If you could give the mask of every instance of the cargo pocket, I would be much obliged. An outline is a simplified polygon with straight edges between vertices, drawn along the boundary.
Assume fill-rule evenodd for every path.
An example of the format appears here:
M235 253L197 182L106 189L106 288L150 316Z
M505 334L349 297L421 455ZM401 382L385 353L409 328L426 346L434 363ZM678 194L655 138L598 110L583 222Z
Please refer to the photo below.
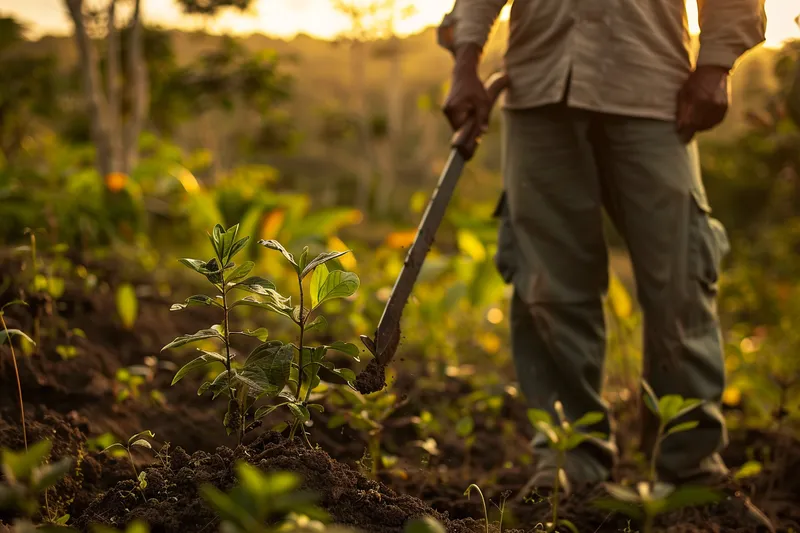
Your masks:
M709 205L701 193L694 193L689 228L689 253L688 260L689 288L684 327L687 331L704 329L717 323L716 299L718 291L722 263L730 248L727 233L721 222L711 217Z
M495 265L499 273L505 282L511 284L516 270L516 254L512 229L508 214L508 210L505 193L503 193L495 210L493 217L499 221L498 246L494 259Z

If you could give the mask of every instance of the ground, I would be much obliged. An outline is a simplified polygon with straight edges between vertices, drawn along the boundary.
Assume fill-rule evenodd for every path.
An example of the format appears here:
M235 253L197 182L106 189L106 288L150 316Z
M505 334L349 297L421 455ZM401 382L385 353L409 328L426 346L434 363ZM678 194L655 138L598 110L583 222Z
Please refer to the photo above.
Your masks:
M420 438L410 421L432 402L454 402L473 391L468 380L450 377L431 389L418 387L423 370L401 373L390 386L408 401L387 422L382 441L383 448L399 460L370 480L357 464L366 447L365 434L348 429L327 429L325 421L333 412L322 414L310 430L316 450L265 429L238 448L221 426L221 406L196 395L197 381L188 379L169 387L177 360L160 353L160 348L177 335L205 327L201 315L170 313L168 299L154 295L140 297L140 318L133 332L123 328L115 317L113 294L99 290L89 294L68 287L55 313L71 327L84 330L89 338L73 337L68 341L78 348L78 356L64 360L55 347L66 342L66 330L45 319L41 324L51 332L32 355L19 355L29 443L48 437L54 440L53 457L80 457L79 464L47 502L52 514L70 513L72 524L85 531L90 523L123 524L138 516L147 519L154 532L211 532L218 519L198 495L198 486L209 482L224 490L234 486L233 461L241 458L266 470L289 470L299 473L336 522L371 533L400 532L407 519L429 513L444 522L451 533L483 531L483 511L478 498L464 496L465 487L476 481L494 504L520 489L530 473L523 458L531 435L524 404L518 396L506 393L498 416L475 417L475 444L467 451L464 440L449 434L438 435L438 454L429 455L413 443ZM800 480L792 472L800 467L800 442L753 429L733 431L724 459L734 468L745 463L753 452L767 447L782 451L781 460L768 463L760 474L744 481L744 488L783 531L800 531ZM146 502L133 489L131 466L123 459L101 454L92 440L108 432L126 437L144 429L153 430L157 444L170 443L159 456L136 454L137 466L147 472ZM603 493L601 486L579 488L561 507L564 516L572 520L581 532L636 531L623 516L593 509L592 501ZM0 353L0 446L20 449L23 444L15 382L10 353L5 346ZM667 531L753 531L723 504L712 508L672 513L658 523ZM549 521L548 502L515 502L508 500L506 531L535 531L536 525ZM117 370L149 362L152 370L139 398L116 402L121 389L115 377ZM637 429L629 405L616 405L621 423L620 444L625 447ZM31 331L36 304L9 313L9 326ZM616 475L623 478L635 469L631 460L623 461ZM14 518L0 513L0 526ZM152 390L162 391L163 398L149 396ZM13 288L1 296L8 302Z

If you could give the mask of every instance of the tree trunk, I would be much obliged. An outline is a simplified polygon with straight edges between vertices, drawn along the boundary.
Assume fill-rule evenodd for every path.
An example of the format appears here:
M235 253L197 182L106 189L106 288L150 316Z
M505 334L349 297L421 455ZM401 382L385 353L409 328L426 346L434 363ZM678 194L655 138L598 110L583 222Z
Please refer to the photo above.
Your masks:
M84 89L88 111L91 122L91 131L96 150L96 167L101 176L105 176L113 171L113 154L106 112L106 102L103 94L100 75L97 63L95 51L84 22L82 10L84 0L65 0L75 28L75 38L80 60Z
M360 152L358 162L359 184L356 196L356 206L364 212L368 211L372 187L372 173L373 169L369 119L367 112L366 99L366 77L365 73L366 49L366 43L356 39L351 44L351 62L353 87L352 94L354 107L358 123Z
M124 130L123 145L123 167L125 172L129 173L137 163L139 138L143 129L149 107L150 100L148 75L143 52L143 31L141 18L141 0L135 0L135 5L130 27L127 60L127 67L131 92L131 113Z
M122 171L121 159L122 149L121 126L121 115L120 74L119 70L120 57L119 34L116 27L116 0L111 0L108 10L107 39L106 91L107 99L107 125L109 132L109 140L111 147L111 157L110 166L112 171Z

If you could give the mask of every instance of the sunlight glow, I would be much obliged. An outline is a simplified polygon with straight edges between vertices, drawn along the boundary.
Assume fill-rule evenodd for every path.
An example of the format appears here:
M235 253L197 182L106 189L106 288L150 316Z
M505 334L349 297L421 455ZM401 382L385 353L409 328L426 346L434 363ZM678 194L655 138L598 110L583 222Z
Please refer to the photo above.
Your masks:
M256 0L249 13L241 14L229 11L213 20L182 15L175 0L144 0L144 11L146 19L151 23L187 29L202 29L216 33L227 32L240 34L261 33L287 38L303 33L326 39L334 38L349 25L347 19L332 8L330 0ZM72 30L63 5L63 0L0 0L0 13L12 14L26 21L30 26L31 33L35 35L50 33L64 34ZM796 0L766 0L768 19L767 46L777 46L786 39L800 38L800 30L794 20L800 13L800 3ZM426 27L436 25L453 6L454 0L420 0L405 2L397 0L398 12L404 5L413 4L415 11L413 15L396 23L396 31L402 35L417 32ZM699 32L696 0L687 0L690 26L693 32ZM507 19L510 9L508 5L500 17ZM366 4L371 0L355 0ZM91 0L92 5L103 0Z

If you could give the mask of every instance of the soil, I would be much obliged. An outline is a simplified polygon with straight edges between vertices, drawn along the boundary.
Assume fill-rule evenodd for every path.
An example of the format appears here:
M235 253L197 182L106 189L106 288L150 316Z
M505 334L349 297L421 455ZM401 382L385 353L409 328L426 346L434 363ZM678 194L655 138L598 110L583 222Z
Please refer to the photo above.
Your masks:
M235 447L220 425L224 407L196 394L197 380L187 379L170 388L170 381L180 357L160 353L161 346L179 334L204 328L210 322L201 312L169 313L169 300L148 292L144 283L140 288L140 319L132 332L117 322L112 291L88 292L69 286L52 314L42 313L43 340L33 355L18 354L26 410L28 442L48 437L54 441L52 459L68 456L80 458L74 469L51 493L47 501L52 516L71 515L70 524L85 531L90 523L123 524L137 517L147 519L154 532L214 532L217 518L198 495L198 487L207 482L227 491L236 483L232 465L241 458L266 470L290 470L299 474L336 522L369 533L400 532L408 519L425 514L441 519L451 533L483 532L483 510L478 497L464 497L464 489L474 481L484 490L494 522L499 514L494 504L517 493L531 475L525 460L531 435L521 400L506 393L500 413L475 415L475 441L469 449L455 434L437 435L438 452L430 455L416 444L420 439L412 418L428 405L455 402L473 391L468 380L447 377L434 388L418 386L425 369L412 368L413 357L407 354L391 390L407 400L386 423L381 445L387 454L397 457L396 465L382 470L375 481L364 474L358 464L366 447L366 435L347 428L327 429L329 411L315 418L311 433L316 450L272 432L254 433L245 446ZM733 468L768 449L781 450L780 461L765 462L765 470L745 483L743 490L783 531L800 530L800 478L790 473L800 467L800 441L764 431L733 431L724 459ZM136 455L137 466L147 472L147 503L133 491L131 464L96 451L89 440L108 432L124 439L145 428L156 432L156 443L171 443L160 460L144 454ZM674 532L754 532L730 500L716 506L674 513L661 519L660 530ZM582 533L633 531L624 517L595 509L591 502L604 495L602 487L580 487L560 505L560 516L571 519ZM19 449L23 446L14 374L9 350L0 347L0 446ZM547 501L517 503L512 498L507 501L505 531L534 531L536 524L549 522L550 506ZM139 398L116 402L121 385L113 378L119 369L143 364L158 358ZM9 326L32 331L34 309L8 309ZM56 351L57 346L72 342L79 350L77 357L64 360ZM70 337L61 322L86 331L88 338ZM628 460L617 475L625 478L637 468ZM13 287L0 295L0 304L19 296ZM627 422L620 425L624 436L635 434L636 427ZM619 419L626 420L631 407L621 404ZM9 514L0 514L0 528L14 518ZM150 391L162 392L163 400L152 401ZM0 274L16 272L4 262Z

